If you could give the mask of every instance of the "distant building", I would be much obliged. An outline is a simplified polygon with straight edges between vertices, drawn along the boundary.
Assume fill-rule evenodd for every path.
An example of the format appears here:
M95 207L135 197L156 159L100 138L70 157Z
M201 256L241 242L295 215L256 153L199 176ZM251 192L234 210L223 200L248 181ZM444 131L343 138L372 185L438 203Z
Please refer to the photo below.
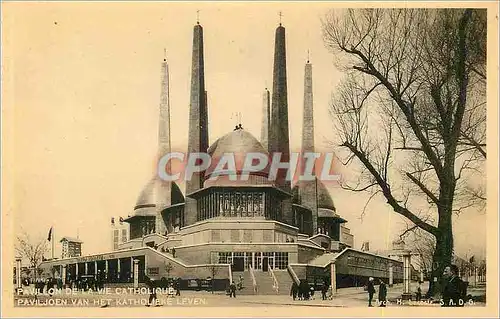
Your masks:
M60 241L62 244L62 251L61 258L65 258L78 257L82 255L82 243L83 243L80 239L76 238L68 237L63 237Z
M369 241L364 241L366 242L363 242L361 249L361 251L370 251Z
M119 217L118 222L116 224L114 216L111 220L111 250L114 251L118 250L120 245L127 242L129 237L129 224L125 223L122 217Z

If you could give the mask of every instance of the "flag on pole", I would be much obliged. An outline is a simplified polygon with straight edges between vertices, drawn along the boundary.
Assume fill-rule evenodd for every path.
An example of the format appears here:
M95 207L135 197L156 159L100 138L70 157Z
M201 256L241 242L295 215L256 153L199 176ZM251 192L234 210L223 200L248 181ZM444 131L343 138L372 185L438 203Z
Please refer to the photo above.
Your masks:
M50 241L52 240L52 237L53 227L52 225L49 231L47 240Z

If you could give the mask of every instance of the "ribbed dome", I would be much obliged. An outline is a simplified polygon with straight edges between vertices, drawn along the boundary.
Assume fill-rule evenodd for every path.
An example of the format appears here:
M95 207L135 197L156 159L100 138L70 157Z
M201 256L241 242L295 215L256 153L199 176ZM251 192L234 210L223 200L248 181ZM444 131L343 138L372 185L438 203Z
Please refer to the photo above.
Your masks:
M320 180L316 179L317 183L317 199L318 209L322 208L331 210L335 212L336 210L331 196L326 187ZM299 183L292 188L292 203L301 205L302 201L300 195L300 188ZM305 183L315 183L315 181L305 181Z
M245 159L248 153L257 153L262 154L269 159L269 155L268 153L261 144L252 134L242 129L237 129L221 137L209 147L208 152L212 159L211 166L206 172L206 178L210 177L215 170L221 158L225 154L229 154L234 155L236 172L233 174L240 174L244 166ZM238 181L230 181L227 174L222 174L218 176L216 181L206 180L205 187L212 186L229 186L263 184L272 184L272 182L267 180L269 165L266 168L258 172L250 172L248 181L241 181L239 177L237 177ZM224 167L225 171L230 168Z
M247 131L243 129L239 129L231 132L225 135L220 138L209 147L208 152L212 157L219 157L226 153L244 154L252 152L258 153L262 153L268 156L268 153L261 144L252 134Z
M331 209L331 210L336 211L332 198L328 190L324 184L319 180L317 180L318 203L318 208L322 208Z
M160 181L158 177L154 177L148 182L142 190L136 202L134 209L135 210L148 207L155 207L156 205L157 188L156 185ZM184 197L181 190L175 182L172 182L171 193L171 205L184 202Z

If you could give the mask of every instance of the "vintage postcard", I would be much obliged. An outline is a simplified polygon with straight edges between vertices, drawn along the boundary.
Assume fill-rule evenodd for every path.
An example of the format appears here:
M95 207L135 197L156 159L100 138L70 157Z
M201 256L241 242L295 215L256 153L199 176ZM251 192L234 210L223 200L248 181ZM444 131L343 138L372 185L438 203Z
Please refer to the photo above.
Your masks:
M383 316L498 317L498 6L497 2L141 2L3 1L2 10L2 317L290 317Z

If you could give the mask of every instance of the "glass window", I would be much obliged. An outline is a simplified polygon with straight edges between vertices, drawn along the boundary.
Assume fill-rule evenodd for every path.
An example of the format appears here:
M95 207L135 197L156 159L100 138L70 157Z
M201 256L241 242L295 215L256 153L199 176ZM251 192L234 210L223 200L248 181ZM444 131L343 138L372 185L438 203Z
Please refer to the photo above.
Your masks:
M247 216L247 194L243 193L241 196L241 216Z
M231 261L232 253L230 252L219 252L218 255L218 263L220 264L224 264L231 263L232 259Z
M253 216L253 194L251 193L247 195L247 206L246 211L247 209L248 216Z
M278 269L286 269L288 265L288 253L286 252L276 252L275 255L275 268Z
M224 201L223 216L229 216L230 214L230 198L229 194L224 194Z

